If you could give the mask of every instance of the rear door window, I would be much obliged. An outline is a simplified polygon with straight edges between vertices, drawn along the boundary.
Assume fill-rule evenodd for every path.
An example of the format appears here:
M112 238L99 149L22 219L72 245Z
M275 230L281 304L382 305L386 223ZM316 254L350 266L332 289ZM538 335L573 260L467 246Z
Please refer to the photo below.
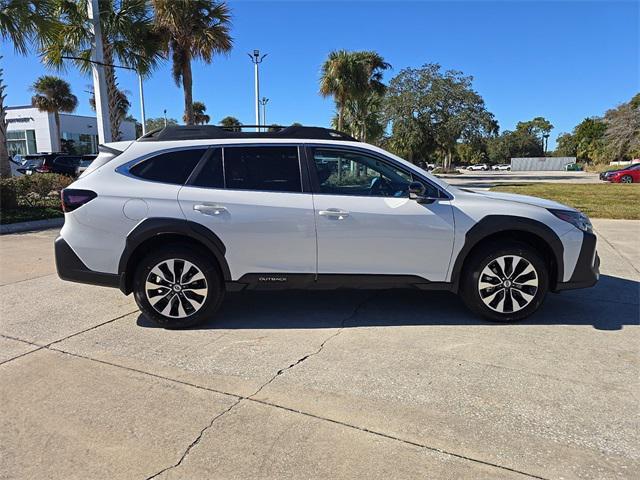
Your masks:
M206 149L188 149L162 153L139 163L130 168L129 173L146 180L174 184L184 184L195 167L206 151Z
M286 192L302 192L302 186L298 153L298 148L294 146L258 146L254 147L225 147L224 152L224 172L226 188L231 189Z

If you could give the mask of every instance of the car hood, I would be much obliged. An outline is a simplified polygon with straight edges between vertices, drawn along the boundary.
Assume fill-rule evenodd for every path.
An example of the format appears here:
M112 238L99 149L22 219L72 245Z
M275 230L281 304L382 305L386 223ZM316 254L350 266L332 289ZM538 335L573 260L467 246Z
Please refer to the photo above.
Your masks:
M474 191L474 193L493 199L503 201L508 201L526 204L548 209L556 209L576 211L576 209L554 201L532 196L500 192L484 191Z

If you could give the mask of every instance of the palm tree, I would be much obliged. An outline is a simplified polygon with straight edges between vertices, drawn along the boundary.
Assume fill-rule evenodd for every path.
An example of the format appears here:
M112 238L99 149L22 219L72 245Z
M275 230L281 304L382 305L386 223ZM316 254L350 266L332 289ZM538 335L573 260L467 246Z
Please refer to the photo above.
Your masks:
M219 123L219 125L226 129L233 131L240 131L240 127L242 126L241 122L236 118L232 116L227 116L222 119Z
M382 82L383 71L391 67L380 55L372 51L364 51L350 52L342 50L331 52L323 65L320 83L320 93L324 96L333 96L338 107L337 130L349 129L351 134L366 142L367 134L367 123L371 121L370 116L370 109L379 105L379 97L383 95L386 87Z
M43 40L53 33L56 23L51 13L51 2L47 0L0 0L0 37L4 43L12 42L15 52L24 55L28 53L30 42ZM5 87L2 81L2 72L0 68L0 177L7 177L11 175L11 170L6 142L6 108L4 104L5 94Z
M371 51L354 52L358 62L358 75L362 77L362 81L358 83L359 90L355 92L353 101L354 125L357 129L357 137L362 141L367 141L368 133L371 129L378 130L374 123L378 119L381 108L381 99L386 91L386 87L382 82L383 71L391 68L391 65L384 60L377 52Z
M202 102L197 101L193 102L194 120L195 125L201 125L208 124L210 120L210 116L206 114L206 105ZM186 122L186 116L184 116L182 120Z
M193 59L201 59L207 63L211 62L214 55L229 52L232 48L233 41L229 33L231 20L229 7L224 3L219 3L213 0L152 0L155 10L155 16L156 28L162 37L165 54L171 55L173 65L172 72L174 80L178 86L182 85L184 92L184 120L187 125L194 124L193 100L192 96L193 82L191 64Z
M32 90L36 93L32 98L32 105L36 107L41 111L54 114L56 129L56 135L52 151L60 151L60 123L59 112L74 112L78 102L76 96L72 94L70 85L66 81L54 76L41 76L33 83Z
M118 107L121 97L119 93L116 71L112 65L117 63L131 68L143 75L148 74L160 61L162 52L159 35L154 31L153 14L147 0L100 0L100 17L102 32L105 77L107 88L106 94L109 107L109 121L114 141L121 136L120 127L123 118ZM63 69L64 57L76 57L74 63L84 73L88 74L91 70L91 49L93 37L85 1L51 0L56 4L55 17L60 19L60 25L53 37L44 42L42 52L45 63L59 69Z
M331 51L321 68L320 93L323 97L333 96L338 110L338 116L337 129L342 131L344 123L345 111L347 102L359 88L359 80L357 72L357 60L353 53L343 50Z

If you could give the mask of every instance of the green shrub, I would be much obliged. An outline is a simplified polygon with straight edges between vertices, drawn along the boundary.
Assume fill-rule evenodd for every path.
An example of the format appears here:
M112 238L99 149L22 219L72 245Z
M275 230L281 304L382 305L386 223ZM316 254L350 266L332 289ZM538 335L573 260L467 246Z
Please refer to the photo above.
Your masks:
M6 210L18 207L21 205L30 206L44 206L56 201L59 195L60 190L67 187L74 180L69 177L57 174L44 174L25 175L2 180L2 209ZM7 193L3 193L6 189Z
M0 209L2 211L16 208L17 204L17 196L15 182L11 181L14 180L10 178L8 179L0 179Z

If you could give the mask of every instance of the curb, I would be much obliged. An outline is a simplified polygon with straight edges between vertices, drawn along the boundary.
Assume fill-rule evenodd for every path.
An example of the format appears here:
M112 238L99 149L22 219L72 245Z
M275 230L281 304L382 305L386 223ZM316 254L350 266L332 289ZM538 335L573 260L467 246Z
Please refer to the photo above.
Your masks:
M64 223L64 217L56 218L15 223L0 225L0 235L26 232L43 230L53 228L62 227Z

